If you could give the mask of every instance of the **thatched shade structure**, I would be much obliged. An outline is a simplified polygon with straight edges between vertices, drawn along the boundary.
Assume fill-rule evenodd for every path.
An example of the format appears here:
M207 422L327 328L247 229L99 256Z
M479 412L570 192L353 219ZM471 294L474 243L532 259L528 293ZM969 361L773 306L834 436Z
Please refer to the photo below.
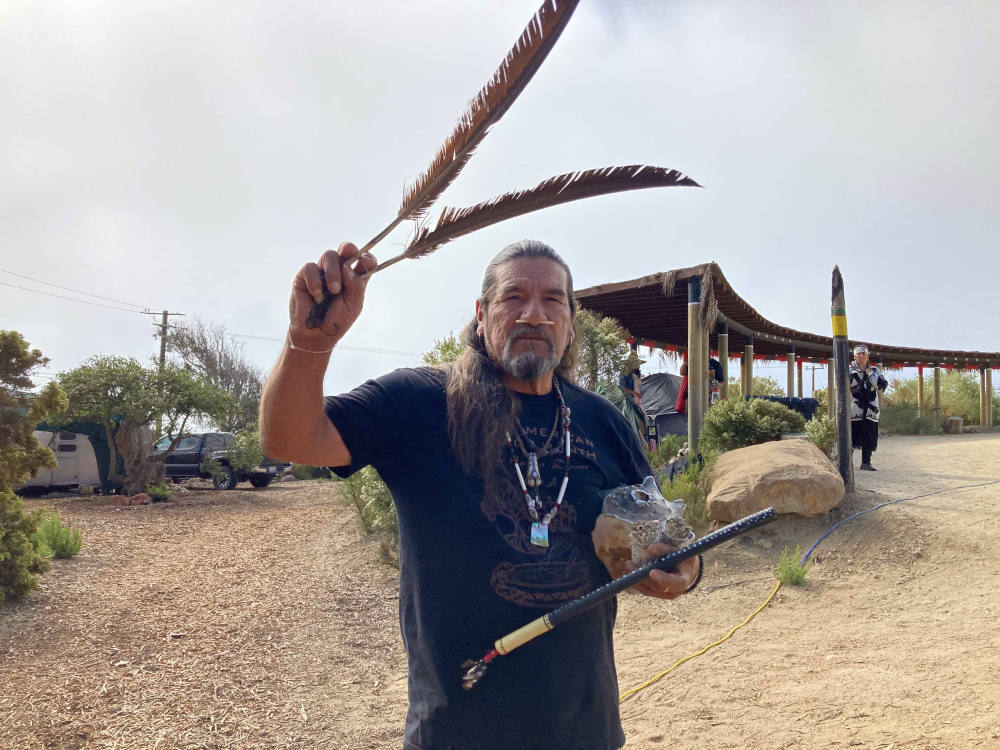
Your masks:
M641 345L683 351L688 347L688 278L699 277L701 281L700 317L703 327L709 330L712 350L717 350L717 324L724 321L728 327L728 352L735 357L752 343L754 358L784 360L793 348L797 359L808 361L827 361L832 353L832 336L798 331L767 320L733 289L716 263L707 263L697 266L658 273L627 281L603 284L576 291L576 297L581 307L616 318ZM1000 352L964 351L907 347L865 341L870 350L872 360L890 368L919 365L966 368L1000 368ZM860 340L852 338L852 344Z

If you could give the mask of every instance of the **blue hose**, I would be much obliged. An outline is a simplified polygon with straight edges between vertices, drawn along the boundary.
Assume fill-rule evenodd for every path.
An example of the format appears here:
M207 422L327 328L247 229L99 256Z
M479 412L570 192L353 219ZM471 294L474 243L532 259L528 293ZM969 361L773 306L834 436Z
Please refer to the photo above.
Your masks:
M954 491L964 489L985 486L1000 483L1000 480L991 480L986 482L942 489L911 497L898 499L885 502L859 512L853 514L843 519L834 525L824 533L802 557L799 561L798 565L803 565L807 559L825 538L841 525L859 516L889 505L907 501L915 500L946 492Z

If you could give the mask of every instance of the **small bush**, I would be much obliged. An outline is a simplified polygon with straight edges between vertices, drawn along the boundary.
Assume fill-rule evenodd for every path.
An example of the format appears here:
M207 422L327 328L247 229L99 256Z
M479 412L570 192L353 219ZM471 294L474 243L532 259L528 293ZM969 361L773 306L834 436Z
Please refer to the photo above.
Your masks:
M33 542L38 544L39 548L46 547L51 551L52 555L57 558L67 559L72 557L78 553L82 543L82 536L80 532L64 524L58 512L52 510L43 520L33 538Z
M21 498L6 489L0 488L0 601L21 599L37 586L37 576L49 569L50 563L33 544L31 540L43 518L41 510L26 514Z
M328 467L312 466L304 465L293 463L289 472L298 480L316 479L329 479L334 476Z
M164 484L150 484L146 486L146 491L154 502L163 502L167 501L171 498L172 494L171 490L167 484L163 483Z
M199 467L201 472L209 474L212 479L217 482L221 482L225 476L222 468L222 464L215 458L205 458Z
M833 461L835 457L837 437L837 425L835 420L831 419L824 413L818 413L814 418L805 423L805 430L809 440L829 458Z
M686 436L682 435L665 434L660 436L657 451L653 452L647 450L647 459L654 474L664 467L668 465L682 447L686 441Z
M712 406L706 414L700 438L700 449L707 454L718 454L734 449L779 439L785 432L799 432L805 429L805 420L801 415L778 403L760 399L747 400L730 398L719 402Z
M795 585L801 585L804 581L810 567L808 564L800 565L798 561L801 559L801 551L797 545L794 556L790 555L787 548L784 549L777 568L776 576L782 584Z
M706 500L707 494L704 484L705 462L696 460L691 462L686 469L676 473L671 480L666 480L661 486L661 493L667 501L674 501L680 499L685 502L684 519L697 533L705 529L712 523Z
M398 557L399 542L398 521L390 492L382 479L374 468L367 466L340 483L346 488L346 502L354 506L365 534L378 540L381 553L384 561L398 568L399 564Z
M916 403L900 403L893 405L886 405L881 409L879 427L887 433L913 435L919 434L923 435L940 433L941 429L937 419L929 414L918 416Z

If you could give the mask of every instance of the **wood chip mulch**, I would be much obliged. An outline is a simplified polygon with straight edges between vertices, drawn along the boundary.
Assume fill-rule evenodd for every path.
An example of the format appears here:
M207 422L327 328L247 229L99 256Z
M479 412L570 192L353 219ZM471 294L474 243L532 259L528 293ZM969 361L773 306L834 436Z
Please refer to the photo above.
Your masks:
M0 604L0 748L143 748L399 748L406 703L405 657L399 640L397 572L380 561L377 545L361 542L353 512L341 503L335 482L299 482L223 492L197 487L155 506L118 507L105 497L26 500L28 507L56 507L67 521L83 532L83 549L73 560L55 562L37 590L19 604Z

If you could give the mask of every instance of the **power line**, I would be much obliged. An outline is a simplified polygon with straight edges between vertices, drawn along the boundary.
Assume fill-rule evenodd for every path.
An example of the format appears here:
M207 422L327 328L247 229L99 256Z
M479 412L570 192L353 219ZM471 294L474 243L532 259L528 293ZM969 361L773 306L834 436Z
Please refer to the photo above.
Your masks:
M357 351L362 352L406 356L423 356L420 353L383 349L350 346L337 344L336 349L339 350ZM283 342L284 338L234 333L227 332L227 335L238 338L244 338L278 342Z
M143 313L146 311L140 310L135 310L84 300L24 287L18 285L0 281L0 285L14 288L43 295L86 304L99 307L133 313Z
M127 302L94 294L80 290L62 286L57 284L10 271L5 269L0 269L1 272L24 279L51 286L68 291L93 297L107 301L113 302L138 308L142 306Z

